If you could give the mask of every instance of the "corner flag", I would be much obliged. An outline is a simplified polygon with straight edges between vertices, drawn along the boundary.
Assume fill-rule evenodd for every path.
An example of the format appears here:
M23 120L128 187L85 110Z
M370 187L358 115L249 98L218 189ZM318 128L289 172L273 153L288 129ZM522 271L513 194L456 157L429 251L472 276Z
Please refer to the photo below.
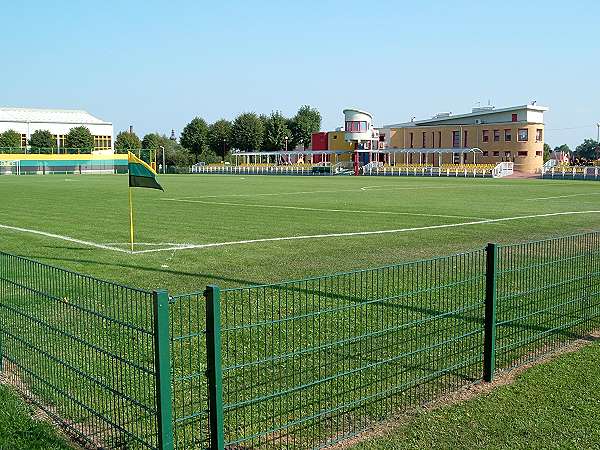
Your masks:
M130 152L129 151L128 156L129 184L129 187L136 187L158 189L164 191L161 185L156 180L156 173L147 163L140 159Z
M133 213L132 188L135 187L157 189L164 191L162 187L156 180L156 172L146 163L130 152L128 152L129 192L129 210L130 232L130 246L132 254L134 250L134 232Z

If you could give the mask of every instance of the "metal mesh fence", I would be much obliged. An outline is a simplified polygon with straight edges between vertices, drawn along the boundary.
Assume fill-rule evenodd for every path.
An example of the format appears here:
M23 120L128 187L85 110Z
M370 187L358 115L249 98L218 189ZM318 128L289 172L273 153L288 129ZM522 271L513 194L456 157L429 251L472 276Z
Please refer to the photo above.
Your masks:
M173 408L174 440L175 448L183 450L192 449L202 449L210 447L208 416L208 387L206 375L207 367L206 336L206 300L203 293L178 295L171 298L170 307L171 324L170 328L173 393Z
M0 353L4 378L75 435L92 445L105 448L217 449L266 448L322 448L348 438L389 417L481 379L491 380L495 370L514 367L600 328L600 232L514 245L496 246L457 255L274 284L222 290L210 285L205 292L169 297L165 291L148 292L100 280L0 252Z
M565 343L582 337L593 329L599 326L600 308L600 233L585 234L500 247L498 261L496 363L497 368L509 368L535 358Z
M93 446L105 448L157 448L152 293L110 283L8 254L0 253L0 335L4 378L72 434Z
M284 447L314 448L328 445L364 430L368 426L398 410L420 404L481 377L483 315L485 291L485 251L477 251L454 256L387 267L265 286L223 290L221 305L225 443L243 448Z

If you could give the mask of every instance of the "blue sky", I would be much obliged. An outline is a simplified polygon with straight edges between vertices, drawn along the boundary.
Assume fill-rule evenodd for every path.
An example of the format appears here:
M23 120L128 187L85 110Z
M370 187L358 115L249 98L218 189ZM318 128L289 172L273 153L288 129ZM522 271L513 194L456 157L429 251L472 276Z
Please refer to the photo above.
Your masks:
M268 113L275 109L292 116L301 104L309 104L321 110L324 130L341 125L343 107L354 106L372 111L378 125L426 117L440 111L467 112L479 102L503 107L535 101L552 109L546 116L546 140L553 146L566 143L573 147L587 137L596 137L596 123L600 121L600 39L598 35L600 2L507 1L490 3L483 1L426 2L329 0L277 1L104 1L98 2L64 1L5 2L2 6L2 64L0 106L13 106L85 109L115 124L116 132L133 123L136 133L178 131L197 114L210 122L223 117L231 119L244 110Z

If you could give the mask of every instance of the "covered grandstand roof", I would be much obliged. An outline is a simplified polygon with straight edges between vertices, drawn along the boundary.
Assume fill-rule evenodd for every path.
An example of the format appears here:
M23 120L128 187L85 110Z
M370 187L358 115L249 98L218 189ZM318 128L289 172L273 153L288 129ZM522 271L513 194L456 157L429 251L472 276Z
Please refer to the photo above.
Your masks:
M111 123L98 118L83 110L48 109L28 108L0 107L0 122L51 123L86 124L111 125Z

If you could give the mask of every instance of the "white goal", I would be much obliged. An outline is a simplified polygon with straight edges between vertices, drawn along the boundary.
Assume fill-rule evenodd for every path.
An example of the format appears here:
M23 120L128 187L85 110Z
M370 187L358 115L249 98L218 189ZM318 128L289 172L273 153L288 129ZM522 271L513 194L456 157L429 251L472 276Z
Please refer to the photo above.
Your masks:
M0 160L0 175L21 175L20 166L20 160Z

